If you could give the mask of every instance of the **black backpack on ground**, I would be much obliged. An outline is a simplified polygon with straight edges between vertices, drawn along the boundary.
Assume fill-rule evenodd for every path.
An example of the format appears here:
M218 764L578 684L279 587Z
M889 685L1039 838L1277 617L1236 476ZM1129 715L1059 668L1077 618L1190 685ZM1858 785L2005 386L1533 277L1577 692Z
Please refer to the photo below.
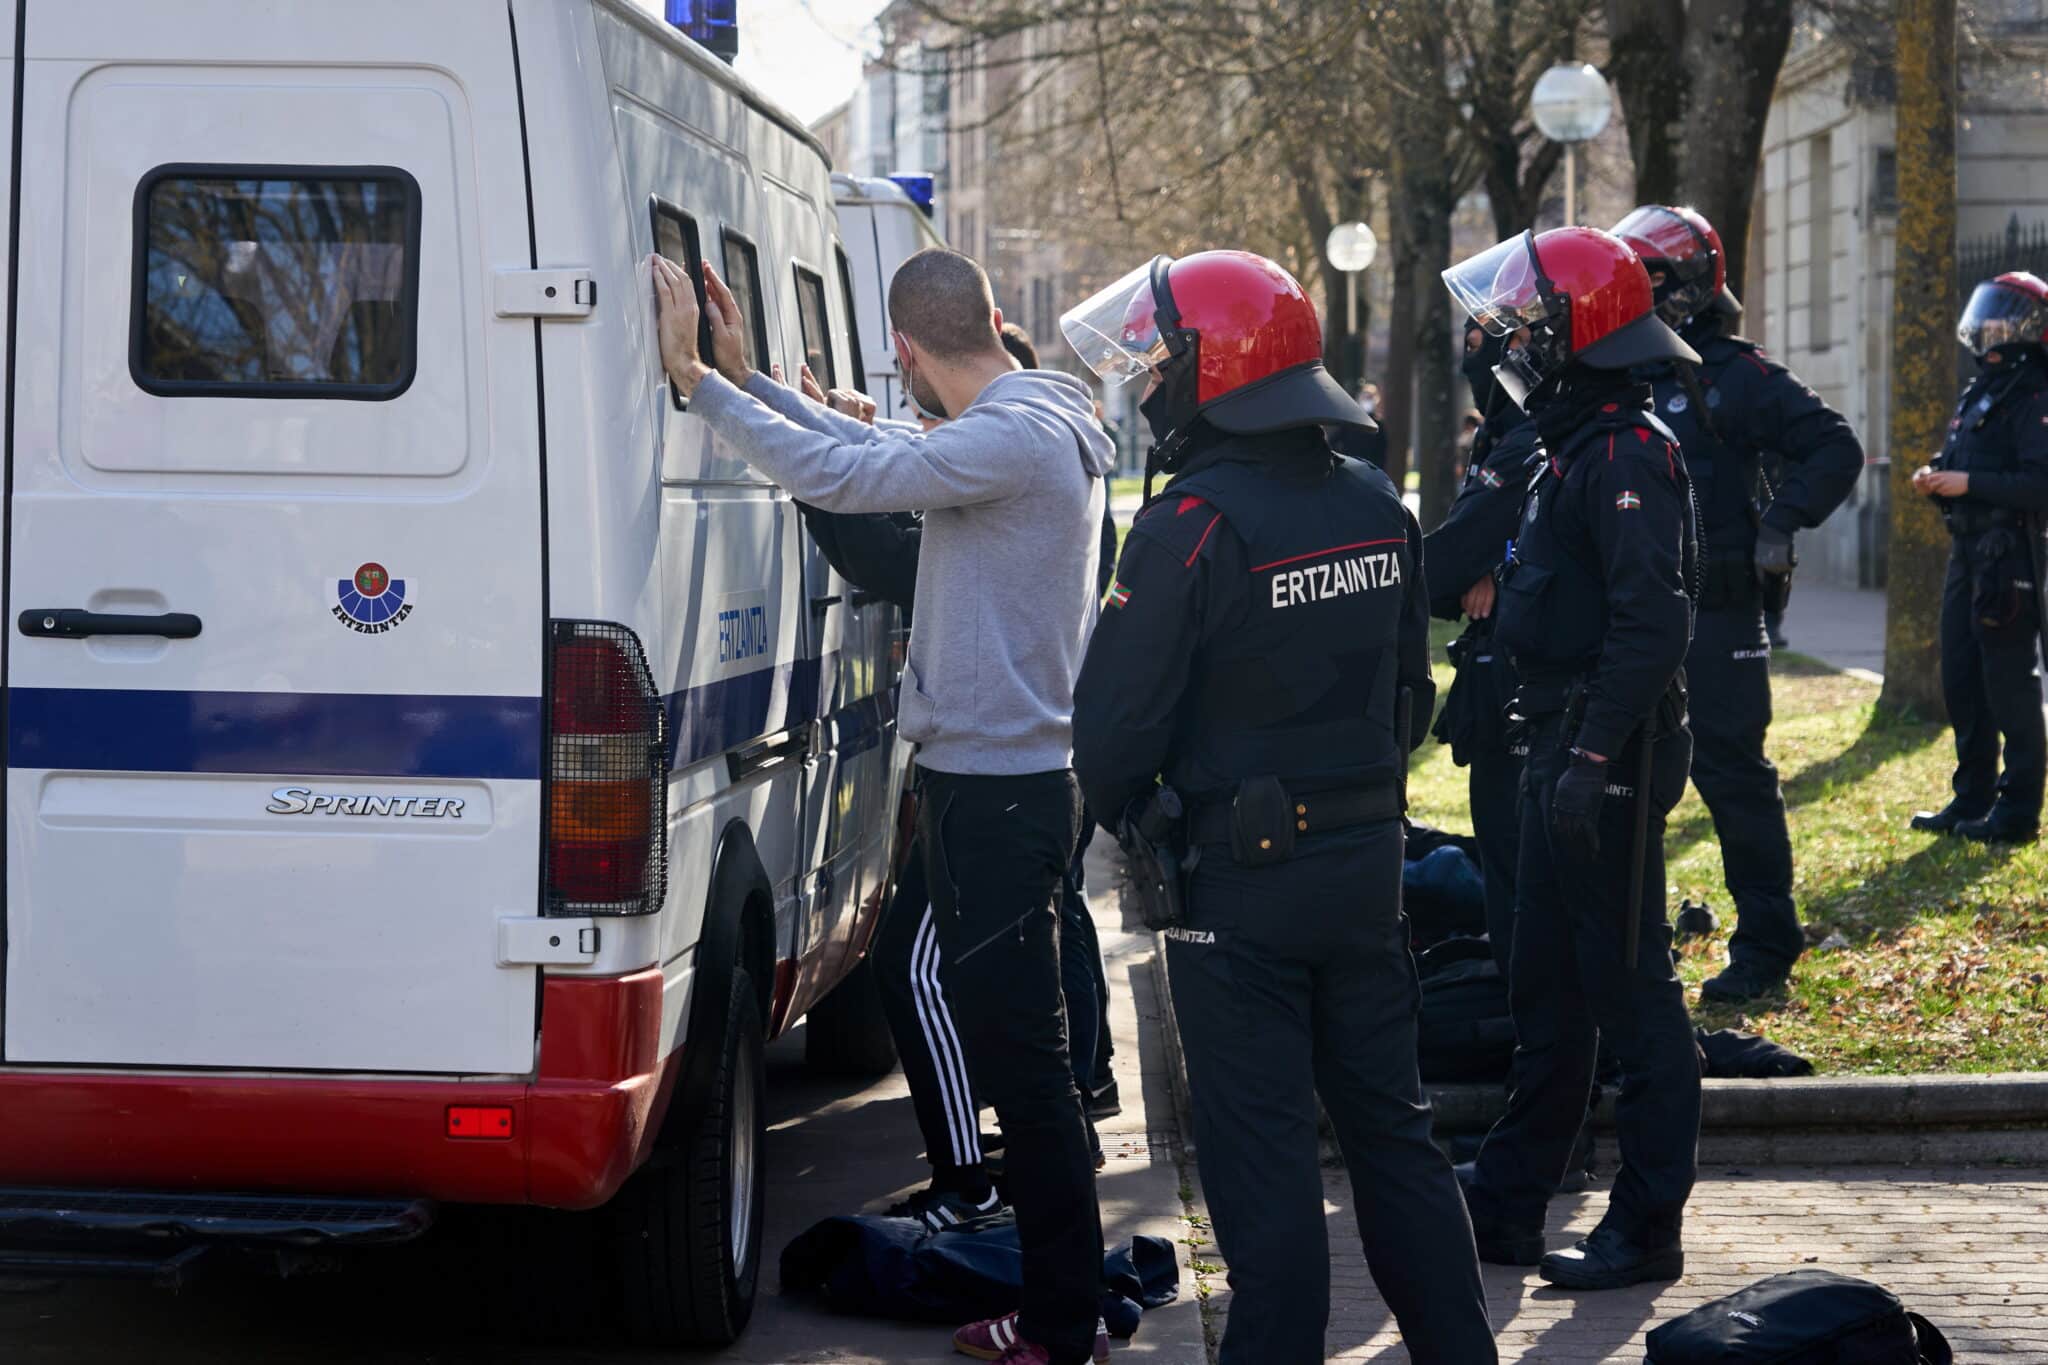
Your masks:
M1815 1268L1772 1276L1651 1330L1647 1339L1647 1365L1951 1365L1954 1357L1944 1337L1926 1319L1905 1310L1896 1296L1880 1285Z
M1507 986L1493 960L1489 943L1483 938L1458 937L1445 940L1421 954L1416 961L1420 980L1419 1061L1421 1078L1426 1082L1505 1081L1515 1045L1515 1031L1509 1011Z

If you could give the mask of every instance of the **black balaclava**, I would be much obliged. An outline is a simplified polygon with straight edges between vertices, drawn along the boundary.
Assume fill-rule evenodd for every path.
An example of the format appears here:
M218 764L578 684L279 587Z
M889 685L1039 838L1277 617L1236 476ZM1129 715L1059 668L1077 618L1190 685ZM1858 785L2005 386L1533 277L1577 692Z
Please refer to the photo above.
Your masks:
M1544 383L1530 393L1526 410L1536 423L1545 446L1553 455L1562 456L1579 433L1606 416L1609 405L1623 417L1639 416L1650 408L1652 387L1628 371L1598 369L1575 361L1555 378Z
M1145 417L1155 442L1148 457L1145 496L1149 500L1154 473L1172 474L1186 462L1198 422L1198 378L1194 347L1189 348L1158 365L1159 383L1139 404L1139 412Z
M1463 355L1460 368L1468 383L1475 408L1486 418L1491 418L1508 400L1492 372L1503 360L1507 339L1487 333L1474 322L1467 322L1467 336L1473 329L1481 330L1483 341L1478 349Z

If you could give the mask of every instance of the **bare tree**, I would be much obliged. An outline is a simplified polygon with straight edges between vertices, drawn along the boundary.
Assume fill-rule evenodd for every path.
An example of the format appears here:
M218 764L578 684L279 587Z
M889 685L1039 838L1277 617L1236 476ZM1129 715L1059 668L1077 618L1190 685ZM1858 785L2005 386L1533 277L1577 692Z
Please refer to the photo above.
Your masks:
M1791 0L1607 0L1610 44L1608 71L1622 99L1636 170L1636 194L1641 203L1689 203L1703 212L1719 231L1727 254L1729 283L1740 294L1745 275L1752 202L1765 125L1776 82L1790 44L1795 19Z
M1939 612L1947 539L1934 505L1911 490L1911 473L1942 444L1954 389L1952 321L1956 315L1956 228L1957 0L1897 0L1896 55L1899 214L1893 312L1891 430L1891 515L1888 575L1885 682L1879 705L1889 711L1928 717L1942 714L1938 660Z

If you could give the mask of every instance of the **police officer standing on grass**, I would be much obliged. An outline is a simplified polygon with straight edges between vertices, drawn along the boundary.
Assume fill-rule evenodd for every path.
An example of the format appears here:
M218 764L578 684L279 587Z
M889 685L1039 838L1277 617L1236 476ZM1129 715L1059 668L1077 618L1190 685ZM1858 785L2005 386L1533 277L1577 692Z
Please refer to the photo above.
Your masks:
M1713 818L1737 921L1726 969L1702 985L1703 1001L1742 1002L1781 988L1805 945L1793 898L1793 858L1777 770L1764 753L1772 709L1766 612L1783 606L1791 590L1794 534L1821 522L1846 500L1864 466L1864 452L1848 421L1753 342L1733 334L1741 308L1726 286L1725 253L1713 225L1692 209L1644 205L1612 230L1641 255L1652 280L1659 315L1701 355L1697 369L1665 363L1651 373L1658 413L1679 440L1697 495L1703 567L1695 635L1686 663L1695 745L1691 778Z
M1508 398L1493 374L1505 355L1503 341L1468 319L1462 368L1483 421L1472 442L1464 484L1443 522L1423 540L1433 616L1469 624L1449 650L1456 674L1433 733L1451 748L1454 763L1469 766L1470 808L1485 886L1486 926L1494 959L1504 981L1509 980L1519 822L1520 775L1527 745L1505 715L1514 690L1513 668L1494 640L1496 578L1507 544L1514 538L1529 484L1544 461L1541 440L1533 420Z
M1941 454L1914 475L1913 488L1939 506L1952 539L1940 624L1942 683L1957 750L1952 799L1942 811L1917 813L1912 827L1989 842L2027 842L2037 838L2048 754L2044 733L2039 655L2044 517L2048 511L2048 284L2030 273L2009 273L1977 286L1958 326L1959 340L1975 357L1980 371L1962 395Z
M1076 689L1076 763L1089 804L1108 826L1185 846L1193 863L1178 921L1167 929L1171 985L1191 1082L1198 1159L1234 1294L1220 1357L1225 1365L1306 1365L1324 1360L1330 1274L1315 1099L1328 1109L1347 1163L1368 1265L1419 1365L1485 1365L1497 1359L1469 1227L1448 1162L1433 1145L1417 1072L1417 985L1400 906L1404 761L1432 709L1420 535L1390 482L1373 466L1333 454L1323 427L1370 425L1323 369L1315 308L1288 273L1258 255L1217 250L1141 267L1067 315L1061 325L1088 365L1109 380L1143 377L1154 469L1172 477L1136 518ZM1160 828L1175 809L1186 817L1177 835ZM1154 904L1147 920L1158 927L1172 908Z
M1682 1274L1681 1221L1695 1176L1701 1086L1692 1029L1673 965L1664 907L1663 823L1684 788L1690 755L1682 667L1692 621L1687 578L1696 556L1686 466L1670 433L1652 416L1650 387L1629 373L1645 365L1697 356L1654 312L1650 279L1633 250L1596 229L1571 227L1512 238L1444 273L1454 299L1492 335L1508 339L1498 378L1535 421L1549 460L1532 485L1496 605L1495 643L1508 649L1520 679L1514 705L1528 732L1510 995L1518 1040L1509 1110L1486 1137L1466 1189L1482 1260L1539 1267L1544 1279L1567 1288L1600 1290ZM1577 1246L1544 1255L1544 1216L1583 1120L1603 1035L1625 1074L1616 1109L1621 1163L1602 1222Z

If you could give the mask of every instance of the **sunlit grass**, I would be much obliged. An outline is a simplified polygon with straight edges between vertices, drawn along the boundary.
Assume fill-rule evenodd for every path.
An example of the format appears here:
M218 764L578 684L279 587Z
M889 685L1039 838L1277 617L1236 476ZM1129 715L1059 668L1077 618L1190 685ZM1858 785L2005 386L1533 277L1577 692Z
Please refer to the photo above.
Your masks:
M1947 727L1887 722L1873 711L1877 687L1794 653L1773 661L1776 718L1768 748L1781 773L1794 848L1796 897L1811 946L1796 968L1789 996L1743 1008L1694 1007L1701 1025L1758 1031L1810 1058L1820 1070L1842 1072L1990 1071L2048 1069L2048 848L1987 848L1909 831L1910 812L1945 802L1953 754ZM1710 904L1722 923L1716 937L1684 947L1681 973L1695 1002L1698 984L1721 967L1734 918L1710 818L1690 789L1669 825L1667 897L1674 910L1683 896ZM1455 830L1470 830L1465 771L1452 766L1446 748L1431 742L1416 757L1409 788L1415 818ZM1452 631L1440 624L1433 635L1437 660ZM1448 688L1451 670L1438 665L1438 688Z

